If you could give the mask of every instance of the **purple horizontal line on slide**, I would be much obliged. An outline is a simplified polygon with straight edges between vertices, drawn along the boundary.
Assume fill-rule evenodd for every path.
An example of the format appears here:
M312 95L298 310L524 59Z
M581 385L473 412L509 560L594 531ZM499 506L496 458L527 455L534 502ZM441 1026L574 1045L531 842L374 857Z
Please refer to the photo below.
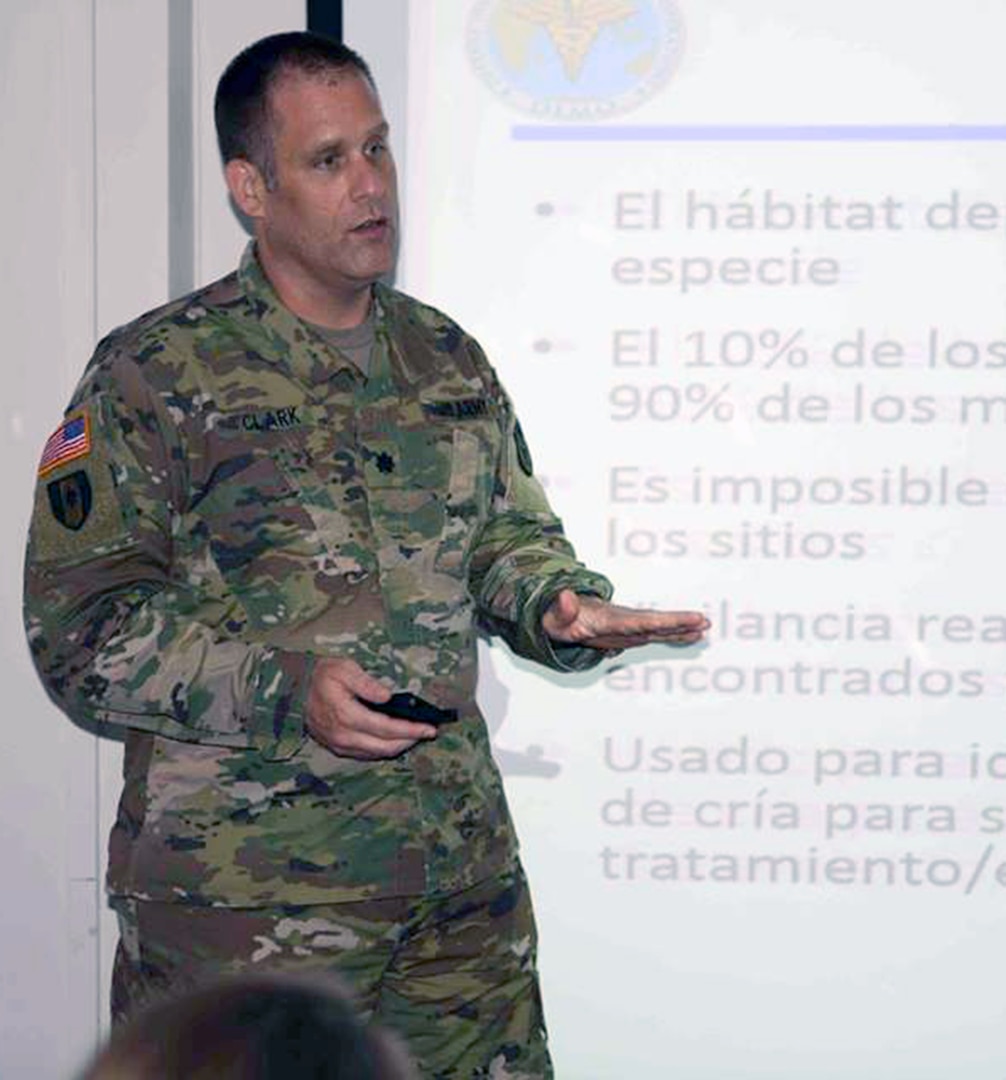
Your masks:
M516 141L561 142L874 142L991 142L1006 141L1006 125L948 124L823 124L681 125L534 125L526 124L513 126L512 135Z

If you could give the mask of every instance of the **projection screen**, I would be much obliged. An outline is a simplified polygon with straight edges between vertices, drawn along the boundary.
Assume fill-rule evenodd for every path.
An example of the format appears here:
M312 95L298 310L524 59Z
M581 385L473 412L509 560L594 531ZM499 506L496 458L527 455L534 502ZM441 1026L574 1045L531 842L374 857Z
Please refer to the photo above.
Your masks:
M446 310L481 340L515 401L542 480L583 561L611 576L624 603L707 610L714 627L707 648L624 654L587 677L552 677L487 644L480 691L517 821L538 910L546 1002L558 1071L565 1080L869 1077L873 1080L1000 1080L1004 1067L1004 996L997 975L1006 885L1006 740L1003 735L1006 611L996 565L1004 544L1006 134L1005 7L992 4L794 0L458 0L394 5L408 14L383 32L407 36L404 235L398 286ZM345 4L349 42L364 5Z

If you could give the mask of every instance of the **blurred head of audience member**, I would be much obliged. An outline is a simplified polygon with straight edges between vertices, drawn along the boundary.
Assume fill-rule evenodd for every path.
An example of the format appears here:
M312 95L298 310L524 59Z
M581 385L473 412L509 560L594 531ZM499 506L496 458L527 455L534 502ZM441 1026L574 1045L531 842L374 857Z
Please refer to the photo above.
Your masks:
M337 1080L417 1080L418 1076L400 1042L386 1030L362 1022L355 1014L352 1000L340 983L327 979L266 974L234 976L157 1002L114 1031L109 1041L81 1075L80 1080Z

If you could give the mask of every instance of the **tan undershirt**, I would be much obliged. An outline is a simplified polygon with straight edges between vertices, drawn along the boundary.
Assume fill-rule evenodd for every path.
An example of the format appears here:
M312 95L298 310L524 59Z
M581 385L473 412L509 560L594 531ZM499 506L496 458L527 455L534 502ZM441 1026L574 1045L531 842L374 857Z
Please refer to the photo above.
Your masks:
M369 376L375 335L374 317L372 308L366 319L357 326L344 329L336 329L309 323L310 328L323 339L329 346L334 348L351 362L365 377Z

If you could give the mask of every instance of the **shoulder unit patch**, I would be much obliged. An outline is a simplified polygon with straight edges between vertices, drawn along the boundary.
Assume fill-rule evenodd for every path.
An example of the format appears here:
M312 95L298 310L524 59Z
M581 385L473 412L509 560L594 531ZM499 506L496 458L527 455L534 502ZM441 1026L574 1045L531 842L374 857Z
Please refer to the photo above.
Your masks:
M62 525L71 530L76 531L82 527L90 514L92 503L92 488L86 471L78 470L50 481L47 486L49 501L53 515Z

